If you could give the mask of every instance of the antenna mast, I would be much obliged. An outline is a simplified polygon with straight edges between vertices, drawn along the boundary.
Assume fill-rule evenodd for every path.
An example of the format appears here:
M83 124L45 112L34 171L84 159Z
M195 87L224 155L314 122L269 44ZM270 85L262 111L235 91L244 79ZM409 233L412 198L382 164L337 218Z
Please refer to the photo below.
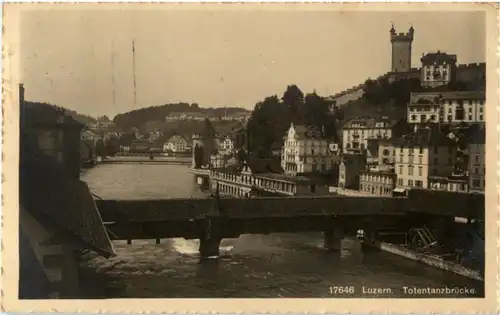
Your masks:
M112 98L113 106L116 107L116 99L115 80L115 71L114 52L114 41L112 41L112 47L111 58L112 76Z
M135 42L133 39L132 43L132 47L133 61L133 83L134 101L134 105L136 105L136 73L135 56Z

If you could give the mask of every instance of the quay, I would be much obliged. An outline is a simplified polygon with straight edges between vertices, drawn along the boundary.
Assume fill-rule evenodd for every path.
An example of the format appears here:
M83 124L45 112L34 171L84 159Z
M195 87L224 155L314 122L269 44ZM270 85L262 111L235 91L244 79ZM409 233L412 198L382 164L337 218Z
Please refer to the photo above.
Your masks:
M149 156L114 156L112 157L107 157L103 159L101 163L106 164L155 164L178 165L187 165L191 164L191 160L183 158L178 159L169 157L157 156L151 159Z

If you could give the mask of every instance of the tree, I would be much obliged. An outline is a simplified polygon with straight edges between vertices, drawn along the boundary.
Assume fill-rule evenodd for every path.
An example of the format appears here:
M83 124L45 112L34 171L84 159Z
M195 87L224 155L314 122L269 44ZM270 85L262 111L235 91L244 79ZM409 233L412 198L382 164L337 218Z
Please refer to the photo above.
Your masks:
M96 147L95 152L97 156L99 156L104 157L106 154L105 149L105 145L102 139L99 139L96 143Z
M282 102L287 106L289 113L290 121L295 122L293 123L299 124L301 121L300 111L300 107L304 104L304 95L302 91L295 85L289 85L286 90L282 97Z

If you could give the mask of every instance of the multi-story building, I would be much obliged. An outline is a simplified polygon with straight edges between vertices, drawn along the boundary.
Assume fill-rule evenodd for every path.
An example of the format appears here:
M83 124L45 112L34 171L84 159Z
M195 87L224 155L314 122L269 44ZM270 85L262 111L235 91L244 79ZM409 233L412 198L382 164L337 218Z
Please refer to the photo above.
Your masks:
M338 187L342 189L359 189L359 175L360 171L364 170L366 166L366 157L364 153L352 152L348 152L343 155L342 160L339 167L339 174Z
M367 149L369 139L390 139L392 136L394 122L384 117L380 119L367 118L361 119L354 119L348 122L343 128L343 151L352 150L359 150L363 151Z
M440 95L443 108L443 116L442 121L445 123L457 124L458 123L485 123L485 91L457 91L455 92L445 92Z
M409 124L420 124L429 122L434 123L456 124L459 123L484 123L485 119L485 91L450 91L448 92L415 93L411 93L410 102L408 105L407 114Z
M423 87L436 87L446 85L455 80L457 61L457 56L453 55L447 54L438 50L436 53L429 53L422 56L421 60L422 64L421 73L421 83Z
M486 144L485 129L481 127L473 136L470 140L468 147L469 159L469 164L468 168L469 174L469 187L470 191L477 192L484 192L486 187L485 178L486 169L485 171L485 162Z
M180 152L184 152L188 151L188 144L184 137L183 137L179 135L175 135L171 137L170 137L168 141L163 145L163 150L166 151Z
M303 173L320 172L324 172L330 170L334 163L334 158L329 149L328 141L321 137L320 131L312 127L301 125L294 125L292 122L284 140L283 152L281 158L281 165L286 175L295 175Z
M363 170L359 172L359 191L366 192L374 195L387 196L391 196L396 184L397 175L393 172L385 170L372 169L374 170Z
M186 113L182 112L171 112L165 117L166 121L170 121L189 120L201 121L205 120L206 116L200 112L190 112Z
M407 135L402 136L394 141L395 151L395 170L397 174L397 186L401 188L429 188L429 176L448 176L452 175L454 169L457 151L456 142L452 140L442 133L435 127L426 127L418 129Z

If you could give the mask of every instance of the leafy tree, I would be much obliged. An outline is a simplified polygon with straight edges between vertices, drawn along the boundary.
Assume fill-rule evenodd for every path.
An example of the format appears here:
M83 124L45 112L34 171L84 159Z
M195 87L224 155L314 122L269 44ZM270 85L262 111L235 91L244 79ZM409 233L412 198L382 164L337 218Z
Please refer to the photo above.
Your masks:
M96 143L96 147L95 152L97 156L99 156L104 157L106 154L105 149L105 145L102 139L99 139Z

